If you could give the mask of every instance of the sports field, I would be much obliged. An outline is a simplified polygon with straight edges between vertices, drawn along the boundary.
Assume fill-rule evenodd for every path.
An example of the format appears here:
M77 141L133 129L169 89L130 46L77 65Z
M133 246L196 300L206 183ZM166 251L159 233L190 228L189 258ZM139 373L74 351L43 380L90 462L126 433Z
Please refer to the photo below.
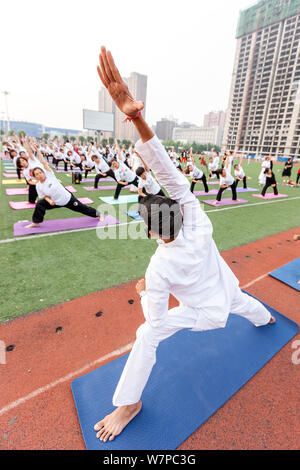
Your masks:
M142 277L156 246L155 240L125 238L126 224L134 224L137 230L143 230L143 225L126 216L127 205L112 206L121 224L118 228L105 229L115 234L114 239L108 237L104 240L98 239L95 229L64 233L58 233L15 238L13 234L13 224L20 220L31 220L33 209L21 210L10 209L9 201L26 201L28 196L7 196L5 190L14 187L25 187L25 185L1 185L0 212L1 216L0 229L1 283L4 300L0 308L0 321L4 321L66 301L135 279ZM289 198L270 200L263 200L252 196L251 192L237 195L247 200L247 204L216 208L204 204L203 208L211 219L214 229L214 238L220 251L231 249L298 226L300 218L300 188L281 185L282 164L274 164L274 172L277 179L279 193L286 194ZM72 186L77 190L76 197L88 197L92 199L96 208L101 202L99 196L113 196L113 191L86 191L83 186L93 186L93 178L90 182ZM248 181L248 187L262 189L258 184L259 164L252 161L249 166L245 161L243 165L247 175L251 177ZM47 212L46 220L76 216L68 210L63 208ZM70 175L57 172L57 176L65 186L72 184ZM216 198L214 196L200 196L199 200ZM294 181L298 165L295 165L292 175ZM199 183L194 191L203 190L203 186ZM124 189L121 194L130 194L129 189ZM1 176L5 165L1 159ZM113 183L100 182L101 186ZM121 232L122 239L117 235ZM209 188L216 189L216 185ZM295 258L297 248L295 244Z

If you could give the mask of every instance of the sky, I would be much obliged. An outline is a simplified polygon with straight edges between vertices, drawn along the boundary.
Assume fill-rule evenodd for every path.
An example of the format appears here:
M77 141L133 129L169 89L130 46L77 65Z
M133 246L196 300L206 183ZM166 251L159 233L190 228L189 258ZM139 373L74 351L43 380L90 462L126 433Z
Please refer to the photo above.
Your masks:
M101 44L112 52L122 76L127 77L133 71L148 75L146 119L151 126L163 117L173 116L181 122L186 121L202 126L204 113L227 108L236 43L235 34L240 11L257 2L249 0L100 0L11 0L2 4L0 36L1 51L0 92L8 91L8 110L10 120L22 120L40 123L47 126L82 129L82 108L98 110L98 91L101 85L96 69ZM1 92L0 101L0 119L6 119L5 98Z

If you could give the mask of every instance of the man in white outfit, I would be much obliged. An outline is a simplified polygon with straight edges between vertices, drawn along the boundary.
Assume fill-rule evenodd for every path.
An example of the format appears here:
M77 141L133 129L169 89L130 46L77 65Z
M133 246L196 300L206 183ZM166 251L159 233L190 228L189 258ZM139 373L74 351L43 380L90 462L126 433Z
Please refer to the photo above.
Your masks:
M117 407L114 411L96 424L94 428L101 441L113 440L139 412L142 406L141 396L156 360L156 350L160 342L183 328L188 328L194 331L202 331L225 327L229 313L241 315L258 327L275 321L266 308L259 302L241 291L238 285L238 280L220 255L212 237L212 224L200 206L199 202L190 190L188 181L174 166L160 142L145 122L140 112L144 103L134 101L121 77L110 53L102 46L98 71L100 78L118 107L134 124L142 139L136 144L136 148L159 182L167 191L170 198L149 195L142 199L140 205L140 212L146 223L149 237L158 238L158 248L152 257L146 272L146 278L138 282L137 287L146 321L137 330L136 341L129 356L113 397L113 405ZM172 294L179 302L179 307L168 310L169 294Z

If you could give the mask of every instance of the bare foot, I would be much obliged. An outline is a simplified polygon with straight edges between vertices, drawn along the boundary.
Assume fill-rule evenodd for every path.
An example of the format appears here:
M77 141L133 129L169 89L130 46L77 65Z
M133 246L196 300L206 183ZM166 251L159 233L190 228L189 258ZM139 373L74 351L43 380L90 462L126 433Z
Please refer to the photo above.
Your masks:
M293 240L296 241L300 239L300 237L299 239L300 235L294 234L293 236Z
M27 228L39 227L41 225L38 223L32 223L24 227Z
M217 206L220 204L218 201L214 201L212 204L212 205Z
M121 406L115 409L111 414L107 415L104 419L100 421L94 426L94 430L97 431L97 436L101 441L106 442L107 440L111 441L118 435L119 435L126 426L140 411L142 407L142 402L140 401L135 404L131 405Z
M101 213L99 216L99 220L100 222L104 221L104 217Z
M271 318L268 324L272 324L276 322L276 320L272 315Z

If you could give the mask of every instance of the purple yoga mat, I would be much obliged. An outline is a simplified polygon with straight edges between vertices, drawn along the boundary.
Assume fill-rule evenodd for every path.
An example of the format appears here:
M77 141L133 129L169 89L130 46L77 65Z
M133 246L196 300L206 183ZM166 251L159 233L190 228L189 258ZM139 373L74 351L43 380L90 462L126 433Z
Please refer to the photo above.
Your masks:
M218 191L217 189L211 189L208 193L204 191L194 191L194 195L197 196L202 196L215 195L219 192Z
M116 184L115 186L111 186L107 185L108 186L101 186L97 188L91 187L84 187L83 189L87 190L88 191L106 190L111 190L116 188Z
M239 188L238 186L236 189L237 192L249 192L258 191L258 189L256 188L251 188L249 187L245 189L241 187ZM230 188L229 188L226 190L230 190Z
M249 201L243 199L239 199L235 201L234 201L230 198L223 198L216 206L216 207L220 207L230 205L246 203ZM214 206L214 203L217 201L214 199L210 200L203 200L202 202L206 203L206 204Z
M16 210L31 209L35 208L36 204L32 204L26 201L16 201L18 202L13 201L9 201L9 204L12 209ZM94 201L88 198L78 198L79 201L84 204L90 204L94 203Z
M11 189L6 189L6 195L10 196L19 195L28 195L28 189L26 188L9 188Z
M29 221L21 221L14 224L14 236L20 236L32 234L48 233L52 232L68 230L95 227L100 226L114 225L119 224L119 220L114 217L108 214L104 215L104 219L101 223L98 218L87 217L69 218L62 219L48 220L44 221L39 227L35 227L28 229L24 228L31 223Z
M264 199L272 199L288 197L288 195L284 194L273 195L275 194L273 193L269 193L265 194L265 196L260 195L262 194L253 194L254 197L256 197Z
M116 181L112 178L108 177L109 178L101 178L100 181L110 182L114 182ZM94 182L94 178L85 178L81 180L83 181L81 182Z

